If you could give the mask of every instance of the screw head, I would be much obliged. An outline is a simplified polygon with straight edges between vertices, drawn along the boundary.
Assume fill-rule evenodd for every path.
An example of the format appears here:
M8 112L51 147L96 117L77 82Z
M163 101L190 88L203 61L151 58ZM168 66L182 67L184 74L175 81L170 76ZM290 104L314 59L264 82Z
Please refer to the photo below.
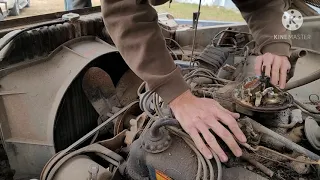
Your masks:
M148 149L150 149L150 145L146 144L145 143L145 148Z
M163 147L163 145L159 145L158 144L157 149L161 150Z

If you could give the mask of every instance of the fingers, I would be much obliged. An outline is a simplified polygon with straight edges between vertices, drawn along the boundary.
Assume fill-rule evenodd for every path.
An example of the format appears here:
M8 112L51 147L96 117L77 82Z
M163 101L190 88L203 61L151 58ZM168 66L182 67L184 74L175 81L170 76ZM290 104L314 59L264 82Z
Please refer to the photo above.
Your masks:
M276 86L279 85L281 89L285 88L286 83L286 79L288 71L291 67L290 63L287 57L274 55L270 53L266 53L266 54L257 57L256 60L255 67L255 71L256 75L261 75L261 70L262 72L264 66L265 70L265 75L269 77L271 77L271 83Z
M247 140L245 136L238 125L236 119L240 118L240 114L236 113L233 113L223 107L219 104L217 104L217 107L221 109L224 113L213 112L218 118L221 122L228 126L229 128L236 137L240 142L245 143Z
M199 134L198 130L196 128L192 128L185 131L187 131L187 132L190 136L194 142L198 150L208 159L212 159L212 157L213 157L211 152L205 144ZM203 130L199 130L200 132L205 130L201 129ZM199 124L201 124L200 122Z
M279 56L275 56L274 59L274 61L272 65L271 81L271 83L274 85L279 85L280 73L280 69L282 62L282 61Z
M226 162L228 161L228 157L227 156L218 143L216 139L212 133L209 130L208 126L202 123L199 123L196 125L199 131L203 136L205 140L210 147L214 152L215 153L219 156L219 158L222 162Z
M281 89L284 89L286 85L286 81L287 75L288 70L292 67L291 66L289 62L290 61L284 61L286 62L282 63L280 70L280 77L279 84Z
M238 125L236 121L233 117L228 114L220 113L219 112L216 116L220 119L221 122L228 126L231 131L240 142L245 143L247 140L245 136Z
M234 138L228 130L217 121L216 120L212 120L208 122L209 127L226 143L231 150L235 156L240 157L242 155L242 151L238 145Z
M238 119L240 118L240 114L238 113L234 113L228 110L223 107L218 103L217 104L218 108L219 108L225 112L226 113L232 116L233 118Z
M262 56L258 56L256 59L255 66L254 70L255 68L255 74L259 76L261 76L262 69L260 68L262 68L262 64L263 60Z
M265 53L267 54L263 55L263 59L262 68L262 70L264 66L265 68L265 74L266 76L271 77L271 73L272 65L274 60L274 56L271 54L269 53Z
M189 134L199 151L208 159L212 159L212 150L216 153L222 161L227 161L228 159L219 144L210 130L211 129L225 142L234 154L238 157L242 155L242 152L236 141L234 136L217 120L222 118L226 124L230 127L230 130L239 134L239 128L235 119L240 117L237 113L232 113L223 108L215 101L211 99L192 97L180 99L179 106L173 106L176 108L172 108L173 112L180 123L183 129ZM241 135L237 135L241 141L242 140L240 136ZM199 133L201 133L203 137L201 137ZM218 117L219 114L223 114Z

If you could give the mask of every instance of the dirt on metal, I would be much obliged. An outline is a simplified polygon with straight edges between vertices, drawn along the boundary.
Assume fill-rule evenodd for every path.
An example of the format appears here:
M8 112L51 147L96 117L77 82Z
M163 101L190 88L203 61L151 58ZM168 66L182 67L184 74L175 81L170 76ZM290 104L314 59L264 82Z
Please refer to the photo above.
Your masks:
M1 143L0 144L0 180L13 180L14 171L10 169L10 166L4 149Z

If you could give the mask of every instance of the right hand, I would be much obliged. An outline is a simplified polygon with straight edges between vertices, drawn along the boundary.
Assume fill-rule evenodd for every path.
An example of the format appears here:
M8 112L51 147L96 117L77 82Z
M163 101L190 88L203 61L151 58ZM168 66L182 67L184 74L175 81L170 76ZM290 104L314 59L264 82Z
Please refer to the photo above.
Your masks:
M265 53L264 55L259 56L256 58L255 67L255 71L256 75L261 76L261 74L263 66L265 66L265 75L269 77L271 77L271 83L276 86L278 86L282 89L284 89L286 85L287 74L290 69L291 69L291 65L290 62L286 56L280 56L269 53Z
M209 130L210 129L224 141L228 146L231 150L235 156L239 157L242 155L242 151L234 138L235 137L242 143L246 143L246 138L241 130L238 125L236 119L239 118L239 114L233 113L222 107L219 103L212 99L203 98L199 98L195 96L188 90L169 103L169 105L178 121L179 121L182 127L190 136L199 150L207 159L211 159L213 157L212 153L210 149L216 154L217 154L222 162L228 161L228 157L219 145L215 137ZM228 127L234 135L234 136L222 125L222 123L228 126ZM199 133L201 133L205 140L208 146L203 141Z

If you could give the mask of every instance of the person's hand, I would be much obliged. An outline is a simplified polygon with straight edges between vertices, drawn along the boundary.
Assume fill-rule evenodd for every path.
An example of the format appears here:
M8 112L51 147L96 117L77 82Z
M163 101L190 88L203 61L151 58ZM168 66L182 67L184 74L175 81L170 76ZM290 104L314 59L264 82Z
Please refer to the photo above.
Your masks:
M269 77L271 77L271 82L273 85L280 86L281 89L285 89L287 74L291 67L291 65L287 57L286 56L282 56L274 55L270 53L266 53L263 55L259 56L256 58L255 67L255 74L260 76L262 71L262 67L265 66L265 75Z
M231 112L222 107L219 103L212 99L202 98L195 97L189 90L184 93L172 101L169 105L173 112L176 118L180 123L182 127L191 137L199 150L206 158L210 159L213 157L212 152L209 150L212 149L213 153L217 154L222 162L228 161L228 158L225 153L219 145L216 139L209 129L210 129L224 141L232 151L234 155L238 157L242 155L242 151L233 136L235 136L240 142L245 143L247 139L239 127L235 119L239 118L239 114ZM228 125L228 127L234 135L231 134L222 124ZM199 133L201 133L209 147L205 143L202 139Z

